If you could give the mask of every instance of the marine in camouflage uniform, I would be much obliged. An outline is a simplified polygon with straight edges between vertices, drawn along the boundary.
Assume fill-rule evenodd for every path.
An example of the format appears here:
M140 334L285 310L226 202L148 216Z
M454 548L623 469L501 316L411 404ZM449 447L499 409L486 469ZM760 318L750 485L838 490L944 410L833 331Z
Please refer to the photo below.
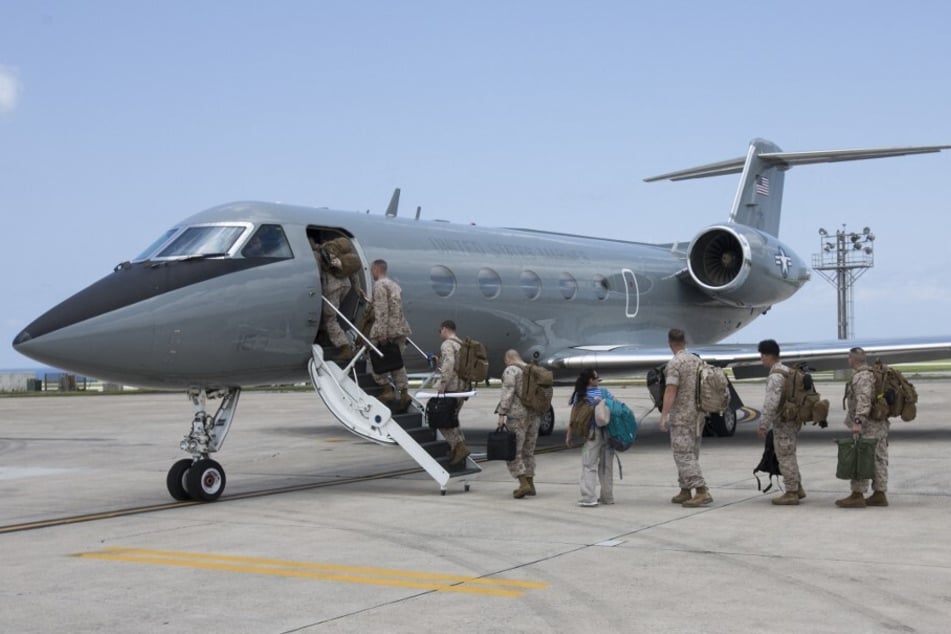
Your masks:
M496 409L498 416L498 427L504 425L516 434L516 454L515 459L506 463L511 476L519 481L519 485L513 492L513 497L519 499L536 494L533 480L535 473L535 450L541 416L525 408L520 398L525 365L518 352L514 350L508 350L505 355L506 367L502 375L502 384L499 404Z
M375 281L372 299L374 320L370 330L369 339L376 344L395 341L402 352L405 347L406 339L412 332L403 312L401 296L401 289L397 283L387 277L387 263L383 260L375 260L370 268ZM400 407L404 410L409 405L408 379L405 367L386 374L390 374L397 389L401 390ZM379 395L380 400L393 400L395 395L386 375L377 374L371 370L373 380L385 390Z
M888 506L887 495L888 464L887 437L890 425L888 419L872 419L872 406L875 395L875 379L874 374L866 362L866 352L861 348L851 348L849 355L849 364L853 371L852 377L846 388L846 397L847 413L845 423L853 432L864 438L872 438L877 440L874 456L874 471L872 481L873 494L866 499L863 494L868 491L869 480L850 480L851 496L835 501L837 506L848 508L859 508L867 506Z
M711 503L713 499L708 490L699 465L699 456L704 415L698 410L696 398L698 370L701 360L686 350L684 332L673 328L668 334L668 342L674 356L665 369L666 384L660 430L666 431L669 422L671 444L681 492L670 500L674 503L679 503L687 507L695 507ZM691 488L697 492L691 497Z
M360 289L359 273L355 272L348 276L338 276L333 269L340 267L340 260L333 255L329 255L329 264L321 257L319 251L322 246L312 243L312 247L319 264L321 286L323 295L335 308L339 309L342 302L351 288ZM339 361L346 361L353 357L354 352L351 342L339 324L337 312L326 302L322 302L322 318L321 325L325 329L332 344L338 347L338 353L334 360ZM331 242L339 244L344 248L349 244L349 251L353 251L352 244L345 238L338 238Z
M439 393L465 391L469 387L460 380L456 371L457 356L461 348L462 343L456 334L456 324L450 320L445 320L440 327L440 335L443 340L440 346L438 369L440 374L440 379L436 386ZM453 466L462 462L470 453L465 444L465 437L461 427L445 428L439 430L450 446L451 458L449 465ZM464 400L457 397L456 415L461 410Z
M791 369L779 361L780 347L774 339L760 341L758 348L763 366L769 369L764 402L758 431L760 438L764 437L769 428L773 430L773 445L786 489L783 495L773 499L772 503L778 505L798 505L800 500L806 496L801 484L801 478L796 453L797 437L802 425L798 422L783 420L781 409L785 384Z

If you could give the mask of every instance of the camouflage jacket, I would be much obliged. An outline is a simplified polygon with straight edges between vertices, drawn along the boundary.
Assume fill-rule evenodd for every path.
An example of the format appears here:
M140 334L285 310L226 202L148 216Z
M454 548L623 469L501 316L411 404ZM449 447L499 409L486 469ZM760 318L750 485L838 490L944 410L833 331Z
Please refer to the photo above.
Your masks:
M875 379L874 374L866 363L854 370L852 377L846 387L847 414L845 424L850 427L853 421L857 419L864 423L870 419L872 400L875 395Z
M695 424L700 413L697 407L696 397L698 368L700 363L700 358L684 349L677 352L671 361L667 364L665 373L667 386L674 385L678 387L676 397L670 410L669 417L671 424L683 423L688 424Z
M780 410L782 403L783 391L789 368L779 361L770 368L766 386L766 392L761 415L760 429L767 430L773 427L774 423L780 420Z
M453 337L442 341L440 348L439 364L438 369L440 373L440 379L437 387L439 391L445 391L454 392L459 391L465 387L461 383L456 372L456 363L457 355L461 347L461 341L457 338Z
M395 339L409 336L412 332L409 325L404 316L401 298L401 290L398 284L385 276L375 282L372 299L374 319L370 334L370 339L375 342Z
M523 376L523 369L516 365L508 365L503 372L502 377L502 385L499 403L495 411L498 414L505 415L510 418L515 419L523 419L527 417L528 413L521 401L519 395L521 391Z

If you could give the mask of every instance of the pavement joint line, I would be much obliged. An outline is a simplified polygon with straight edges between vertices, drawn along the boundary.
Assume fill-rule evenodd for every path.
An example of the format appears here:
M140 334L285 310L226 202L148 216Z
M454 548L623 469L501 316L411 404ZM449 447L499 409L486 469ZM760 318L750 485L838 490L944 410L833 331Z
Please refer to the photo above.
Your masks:
M139 507L132 507L108 511L0 526L0 535L4 534L73 524L168 510L204 504L204 501L186 500ZM267 489L223 496L214 502L215 504L328 487L382 479L394 478L422 473L424 469L417 467L360 476ZM563 447L553 447L537 450L535 455L567 450ZM482 459L476 462L486 462Z

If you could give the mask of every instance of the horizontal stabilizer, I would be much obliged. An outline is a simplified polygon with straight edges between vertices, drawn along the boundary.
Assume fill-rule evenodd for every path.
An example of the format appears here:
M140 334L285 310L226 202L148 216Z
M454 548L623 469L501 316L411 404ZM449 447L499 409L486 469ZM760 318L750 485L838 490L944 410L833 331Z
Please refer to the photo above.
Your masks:
M765 163L782 168L787 168L798 165L893 157L915 154L934 153L947 149L951 149L951 145L938 145L936 146L919 146L842 150L799 152L766 152L758 154L759 159ZM668 173L643 179L646 183L664 180L676 181L741 173L746 162L746 156Z

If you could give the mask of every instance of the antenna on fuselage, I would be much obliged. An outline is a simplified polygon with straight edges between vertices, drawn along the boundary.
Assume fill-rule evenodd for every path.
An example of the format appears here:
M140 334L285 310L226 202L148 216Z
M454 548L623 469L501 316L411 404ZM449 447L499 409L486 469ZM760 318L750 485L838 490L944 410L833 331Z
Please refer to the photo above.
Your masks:
M394 192L385 213L385 217L396 217L398 214L398 210L400 194L400 188L395 188Z
M415 217L416 220L419 220L421 212L421 206L417 206Z

